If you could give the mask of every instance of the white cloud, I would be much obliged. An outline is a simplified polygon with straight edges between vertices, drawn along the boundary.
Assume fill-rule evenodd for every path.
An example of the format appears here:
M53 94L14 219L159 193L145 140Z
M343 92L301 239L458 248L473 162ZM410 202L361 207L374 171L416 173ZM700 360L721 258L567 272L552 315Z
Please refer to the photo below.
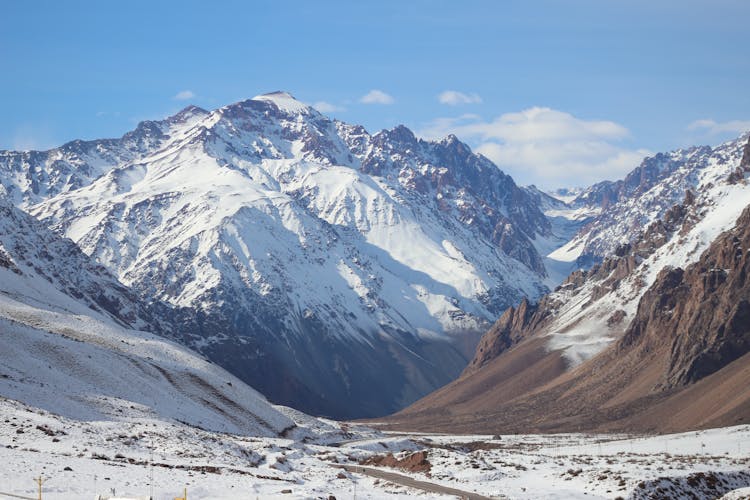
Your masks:
M483 102L481 98L477 93L466 94L458 91L451 90L447 90L438 95L438 101L443 104L454 106L461 104L475 104Z
M453 118L443 118L435 120L418 135L429 138L439 138L451 133L474 144L476 151L488 157L521 184L533 183L545 188L591 184L600 180L620 178L638 165L644 156L650 153L646 150L625 148L618 143L629 137L629 131L623 126L612 121L580 119L568 113L544 107L534 107L519 112L503 114L491 121L485 121L476 115L468 114Z
M738 135L750 131L750 121L734 120L723 122L717 122L711 119L701 119L693 122L686 128L691 131L696 131L712 135L733 134Z
M360 98L360 102L366 104L378 104L389 105L394 103L395 99L390 95L382 91L377 89L373 89L365 95Z
M190 90L183 90L179 92L173 97L173 99L178 100L188 100L192 99L196 97L196 94Z
M16 133L13 138L12 146L12 150L19 151L42 150L52 149L50 148L54 147L45 142L41 141L35 136Z
M340 106L323 101L318 101L311 106L322 113L330 113L342 111L346 111L346 107Z
M60 145L61 141L55 137L51 127L47 124L34 123L36 124L23 124L14 131L11 141L11 146L12 150L47 150Z

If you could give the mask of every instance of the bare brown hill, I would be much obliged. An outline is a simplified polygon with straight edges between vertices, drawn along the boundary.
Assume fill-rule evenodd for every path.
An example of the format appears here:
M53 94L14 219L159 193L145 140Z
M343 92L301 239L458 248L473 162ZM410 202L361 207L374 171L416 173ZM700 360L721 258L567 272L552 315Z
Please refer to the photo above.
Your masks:
M623 336L606 350L570 371L559 351L550 351L541 334L549 306L543 299L538 307L524 302L516 309L509 309L480 342L476 356L460 378L385 420L391 427L400 429L463 432L548 432L589 430L612 431L675 431L750 422L750 217L750 206L742 214L733 229L720 235L694 264L684 268L665 268L641 298L636 313ZM592 279L592 272L570 277L569 281ZM627 274L628 258L612 265L623 266L623 274Z

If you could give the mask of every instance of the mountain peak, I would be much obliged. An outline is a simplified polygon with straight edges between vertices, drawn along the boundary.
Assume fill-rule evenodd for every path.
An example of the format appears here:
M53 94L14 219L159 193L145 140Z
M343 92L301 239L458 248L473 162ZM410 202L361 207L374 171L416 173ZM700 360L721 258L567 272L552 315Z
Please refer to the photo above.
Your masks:
M471 149L464 143L454 134L449 134L449 135L440 140L439 144L445 147L449 150L454 151L461 152L465 154L471 154Z
M259 95L252 98L253 101L263 101L272 103L280 110L291 114L304 113L306 114L310 112L310 107L294 98L290 93L282 91L275 91L268 93Z
M417 138L410 129L403 125L399 125L389 130L385 129L375 135L380 139L384 139L400 146L416 144Z
M167 118L167 121L175 123L182 123L186 122L192 118L197 116L200 117L210 114L207 110L194 105L189 105L177 113Z
M461 142L456 135L453 134L449 134L440 141L441 143L450 144Z

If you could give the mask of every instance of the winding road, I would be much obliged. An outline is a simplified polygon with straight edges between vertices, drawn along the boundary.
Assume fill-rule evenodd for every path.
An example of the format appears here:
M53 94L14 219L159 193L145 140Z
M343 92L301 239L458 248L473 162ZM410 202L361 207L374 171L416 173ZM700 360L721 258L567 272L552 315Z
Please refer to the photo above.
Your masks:
M489 497L474 493L414 479L408 476L396 473L383 471L382 470L368 467L350 465L336 464L332 467L340 468L352 473L364 474L373 477L389 481L400 485L423 490L428 492L454 496L469 500L491 500L491 498L504 498L502 497Z

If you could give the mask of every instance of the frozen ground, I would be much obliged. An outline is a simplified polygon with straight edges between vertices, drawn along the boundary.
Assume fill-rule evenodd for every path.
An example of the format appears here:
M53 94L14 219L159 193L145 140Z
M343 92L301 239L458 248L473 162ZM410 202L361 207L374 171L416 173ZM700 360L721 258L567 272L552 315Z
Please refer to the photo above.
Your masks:
M626 436L577 434L557 435L526 435L502 436L498 439L480 436L412 436L419 444L429 447L428 459L432 464L430 481L467 490L474 490L487 496L525 499L614 498L683 498L716 498L731 490L750 485L750 426L735 427L663 436Z
M438 497L433 494L335 468L334 464L357 464L392 452L399 459L424 449L430 471L422 472L379 467L431 483L498 498L681 498L717 498L732 490L750 486L750 425L664 436L603 436L579 434L557 435L467 436L387 434L357 426L318 420L313 427L309 418L288 410L287 414L312 431L304 440L242 436L212 432L161 419L143 419L136 421L80 421L63 418L5 399L0 400L0 492L33 497L37 488L32 478L43 475L45 499L94 499L96 493L141 496L153 495L155 499L173 499L186 487L190 499L283 498L375 498ZM743 498L741 493L730 498Z

